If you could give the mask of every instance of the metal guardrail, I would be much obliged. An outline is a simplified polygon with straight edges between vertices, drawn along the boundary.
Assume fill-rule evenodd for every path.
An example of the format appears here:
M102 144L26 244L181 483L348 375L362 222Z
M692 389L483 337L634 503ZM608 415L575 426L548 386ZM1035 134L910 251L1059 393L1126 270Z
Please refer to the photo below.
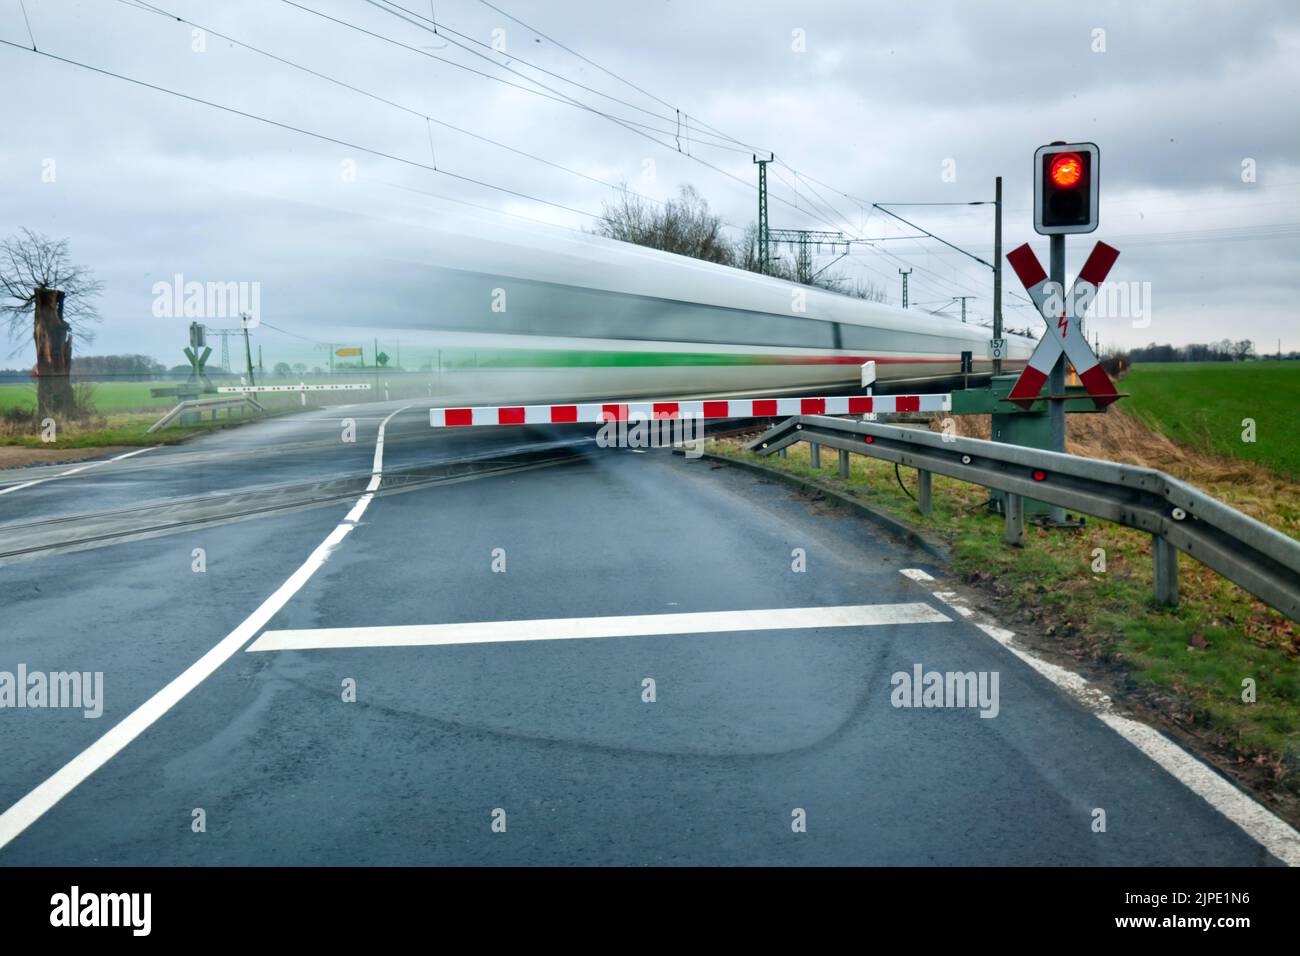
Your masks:
M773 454L800 440L839 449L841 474L848 474L848 454L861 454L917 469L920 475L920 511L930 513L931 474L939 474L1004 492L1007 496L1005 512L1007 543L1024 546L1024 498L1035 499L1150 533L1153 539L1154 588L1157 601L1170 606L1178 603L1177 551L1187 554L1294 620L1300 621L1300 542L1232 508L1200 490L1158 470L990 441L945 435L924 430L820 416L796 416L777 425L744 447L761 455Z
M211 410L215 422L217 410L224 408L229 412L236 408L249 407L256 412L264 412L264 407L251 397L242 396L240 397L187 400L178 404L147 429L147 433L152 433L166 427L179 417L188 413L197 413L201 416L203 412Z

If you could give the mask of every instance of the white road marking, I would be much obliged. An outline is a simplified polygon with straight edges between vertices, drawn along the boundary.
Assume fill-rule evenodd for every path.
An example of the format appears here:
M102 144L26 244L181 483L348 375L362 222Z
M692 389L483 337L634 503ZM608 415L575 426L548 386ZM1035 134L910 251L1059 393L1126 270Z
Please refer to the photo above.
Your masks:
M1098 713L1096 716L1239 827L1280 860L1290 866L1300 866L1300 833L1259 804L1244 792L1194 757L1177 744L1147 725L1115 713Z
M907 568L909 569L901 569L900 573L912 580L917 581L924 581L926 582L934 580L933 576L921 569Z
M108 463L118 461L153 450L162 446L149 446L109 458L102 461L93 462L70 469L51 476L0 489L0 496L20 490L81 472L94 467Z
M973 616L974 612L955 591L935 591L931 593L942 602L947 604L959 613L963 618L969 618Z
M1081 675L1038 657L1016 644L1014 632L985 621L976 621L977 627L1089 710L1096 717L1240 828L1275 857L1290 866L1300 866L1300 833L1176 743L1149 726L1115 712L1111 698L1095 688ZM930 576L911 568L900 572L914 580L934 580ZM955 596L954 592L932 592L943 601L944 595ZM960 613L962 609L956 604L946 601Z
M269 631L248 647L248 652L340 648L433 646L637 636L651 636L948 622L952 619L925 603L788 608L597 617L459 623L404 626L386 626Z
M185 696L226 662L274 616L306 583L357 524L373 496L367 492L344 519L277 590L221 641L158 692L56 772L0 815L0 848L4 847L145 731ZM394 411L379 426L372 484L382 471L382 444L386 425L397 414L412 406L407 405Z

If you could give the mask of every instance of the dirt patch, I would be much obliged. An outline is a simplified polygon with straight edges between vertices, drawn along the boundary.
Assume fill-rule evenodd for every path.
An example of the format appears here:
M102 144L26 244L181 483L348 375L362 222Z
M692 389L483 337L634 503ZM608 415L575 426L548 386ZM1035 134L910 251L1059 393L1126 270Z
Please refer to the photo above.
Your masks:
M131 450L130 446L112 446L93 448L60 449L56 448L41 448L22 446L0 446L0 469L27 467L27 466L76 461L119 453Z
M1153 430L1119 406L1101 414L1073 414L1067 416L1067 453L1156 469L1215 494L1222 485L1252 486L1266 497L1284 498L1296 495L1296 484L1261 465L1220 456L1186 447ZM991 438L991 418L987 415L963 415L954 417L956 435L987 440ZM940 432L942 416L936 414L931 422L931 430ZM1234 505L1251 514L1250 501L1237 500Z

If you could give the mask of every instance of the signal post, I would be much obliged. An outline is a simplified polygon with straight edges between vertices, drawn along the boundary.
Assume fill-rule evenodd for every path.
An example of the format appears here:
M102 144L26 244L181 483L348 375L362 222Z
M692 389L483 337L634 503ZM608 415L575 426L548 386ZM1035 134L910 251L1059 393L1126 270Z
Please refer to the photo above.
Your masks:
M1038 148L1033 161L1035 232L1049 236L1049 268L1045 272L1027 243L1006 255L1047 325L1047 331L1021 375L995 375L988 389L953 392L953 413L990 413L993 440L1065 452L1066 412L1101 412L1120 396L1087 342L1081 316L1119 253L1104 243L1097 243L1071 289L1065 290L1065 235L1095 231L1098 225L1100 152L1096 144L1059 142ZM1024 513L1044 515L1052 525L1066 525L1063 508L1035 501L1013 502L998 496L997 509L1005 512L1023 507ZM1066 386L1066 359L1074 365L1083 385ZM1005 345L995 333L993 357L1000 359Z

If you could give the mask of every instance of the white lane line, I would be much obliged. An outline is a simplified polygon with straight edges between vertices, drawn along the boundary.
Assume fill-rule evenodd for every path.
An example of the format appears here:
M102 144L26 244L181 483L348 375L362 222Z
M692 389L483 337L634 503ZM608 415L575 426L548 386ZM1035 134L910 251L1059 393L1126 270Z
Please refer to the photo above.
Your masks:
M417 625L268 631L248 647L248 652L338 648L430 646L642 636L652 636L948 622L952 619L925 603L911 603L682 613Z
M934 580L933 576L921 569L908 568L906 569L901 569L900 573L906 577L915 581L921 581L928 582Z
M0 496L20 490L81 472L94 467L112 462L118 461L153 450L162 446L150 446L108 458L102 461L93 462L70 469L48 477L34 480L0 489Z
M1300 833L1178 745L1147 725L1113 713L1097 713L1097 717L1189 788L1287 865L1300 867Z
M1217 772L1150 726L1116 713L1111 698L1093 686L1079 674L1038 657L1017 644L1014 632L986 621L975 621L977 627L1085 707L1096 717L1240 828L1275 857L1290 866L1300 866L1300 833ZM935 591L936 598L955 593ZM923 577L914 580L934 580L928 574ZM950 603L960 613L962 608ZM908 569L903 574L913 577Z
M0 850L9 843L152 725L177 703L228 660L272 618L306 583L356 525L373 495L367 493L295 572L251 614L215 646L158 692L56 772L0 815ZM377 445L381 448L385 427L391 419L410 405L395 410L380 424ZM374 467L376 476L382 469L382 456L377 450Z

